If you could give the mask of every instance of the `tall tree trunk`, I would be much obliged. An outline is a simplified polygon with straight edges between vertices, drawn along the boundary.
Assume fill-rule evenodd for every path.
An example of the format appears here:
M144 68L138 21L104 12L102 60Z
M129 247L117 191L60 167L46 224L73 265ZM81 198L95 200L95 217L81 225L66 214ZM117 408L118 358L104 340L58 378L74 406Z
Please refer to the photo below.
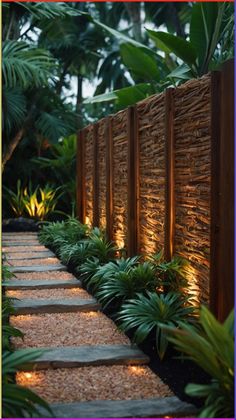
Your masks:
M134 35L135 40L140 42L142 41L141 22L141 3L139 2L124 2L124 4L126 8L133 26L132 31L133 29L133 37Z
M2 173L4 170L5 166L7 162L11 157L15 149L21 140L25 132L25 128L21 128L17 133L10 141L6 148L6 149L3 154L2 161Z

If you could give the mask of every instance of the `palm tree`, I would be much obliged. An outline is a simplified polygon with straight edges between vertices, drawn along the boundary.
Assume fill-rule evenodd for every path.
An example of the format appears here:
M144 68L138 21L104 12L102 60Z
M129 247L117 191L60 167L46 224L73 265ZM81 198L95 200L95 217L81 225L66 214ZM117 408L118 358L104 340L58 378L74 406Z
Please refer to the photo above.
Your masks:
M54 88L58 70L56 61L47 50L38 47L37 41L33 41L29 29L35 31L39 26L39 22L46 21L54 17L62 18L68 15L75 15L76 13L71 7L64 3L49 5L45 3L36 4L32 3L17 3L5 4L3 8L3 58L2 62L3 82L3 139L4 139L2 169L11 157L18 144L31 129L36 136L52 140L72 133L76 126L76 117L69 107L55 92ZM27 22L28 28L23 30Z

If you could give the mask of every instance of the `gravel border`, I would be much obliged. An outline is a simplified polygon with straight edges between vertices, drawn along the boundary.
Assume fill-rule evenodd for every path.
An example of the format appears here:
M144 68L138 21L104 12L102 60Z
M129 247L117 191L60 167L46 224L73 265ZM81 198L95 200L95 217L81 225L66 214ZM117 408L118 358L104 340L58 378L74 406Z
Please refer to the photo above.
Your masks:
M17 373L17 383L21 385L29 387L50 403L57 402L89 401L98 400L126 400L165 397L173 395L168 386L163 383L148 367L136 366L107 366L85 367L65 369L58 369L34 372L23 372Z
M110 344L130 344L128 337L117 328L113 321L100 312L91 311L84 313L56 313L48 314L26 315L11 316L10 322L12 326L18 328L25 334L24 341L19 338L12 338L12 341L17 348L38 347L82 346L83 345Z

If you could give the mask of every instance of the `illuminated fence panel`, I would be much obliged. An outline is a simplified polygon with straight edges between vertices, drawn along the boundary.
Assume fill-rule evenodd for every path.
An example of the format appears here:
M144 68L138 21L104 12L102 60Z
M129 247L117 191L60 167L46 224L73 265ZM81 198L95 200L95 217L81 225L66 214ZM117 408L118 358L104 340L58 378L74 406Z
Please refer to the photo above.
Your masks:
M84 162L85 192L85 223L92 225L93 221L93 158L92 160L93 154L93 145L94 141L93 134L93 126L89 126L85 129L84 146Z
M99 225L100 228L105 229L106 227L106 143L105 139L106 135L106 123L105 119L99 120L98 131L98 153L97 157L98 163L98 203Z
M112 163L113 167L113 222L112 237L119 247L127 246L127 232L128 228L127 224L128 212L127 202L128 196L128 152L127 129L127 110L120 112L113 117L112 124L113 152L113 159Z
M154 253L160 250L164 245L164 229L165 207L165 164L164 147L165 143L164 128L165 111L164 94L152 97L147 101L137 104L138 124L139 150L139 244L139 252L144 253Z
M209 287L210 245L210 209L211 187L211 121L210 114L211 110L210 97L210 77L205 77L200 80L187 83L174 91L174 106L175 110L174 125L175 153L175 235L174 247L175 253L185 258L191 262L191 268L189 274L189 279L192 291L200 301L208 301L209 297Z
M154 253L164 248L166 259L170 258L174 255L182 256L191 263L186 272L190 285L190 290L197 301L209 304L219 318L223 320L233 305L233 288L234 268L233 259L234 203L233 158L234 154L233 95L233 62L228 61L220 72L214 72L197 80L192 80L176 88L169 89L163 93L155 95L127 109L98 122L96 131L92 125L83 129L79 136L77 157L78 171L82 175L77 177L78 212L82 221L86 217L91 223L98 219L100 226L106 228L109 239L115 240L118 245L127 248L129 255Z

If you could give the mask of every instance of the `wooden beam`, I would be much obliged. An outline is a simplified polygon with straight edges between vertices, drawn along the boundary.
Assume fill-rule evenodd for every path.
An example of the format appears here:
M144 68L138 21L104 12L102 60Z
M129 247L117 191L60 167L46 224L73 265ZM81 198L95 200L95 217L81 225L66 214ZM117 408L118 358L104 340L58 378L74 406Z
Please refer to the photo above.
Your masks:
M93 226L98 228L99 224L99 180L98 159L98 123L95 123L93 127Z
M165 91L165 169L166 173L165 196L165 232L164 253L164 257L166 261L171 260L173 255L174 249L174 238L175 216L175 211L174 174L174 162L175 158L174 149L174 110L173 89L170 88Z
M211 206L211 253L210 276L210 306L220 321L224 321L234 304L234 111L234 63L232 59L224 64L220 75L216 73L212 73L212 97L211 120L212 168L211 179L212 183Z
M220 191L219 187L220 173L220 139L221 121L220 117L221 109L221 72L215 71L211 73L211 193L210 216L211 223L210 234L210 294L209 298L211 311L218 317L218 307L219 285L219 269L218 265L219 255L219 221L220 217L219 212L219 201Z
M82 222L80 223L85 223L85 188L84 165L84 142L85 140L84 135L84 131L82 130L78 133L77 138L77 142L76 165L76 212L78 219Z
M132 106L127 109L128 115L128 256L133 256L137 254L138 250L138 226L139 222L138 217L138 202L137 204L139 181L138 177L139 165L139 158L138 135L138 128L137 111L136 106Z
M112 126L112 117L110 116L106 118L106 233L109 240L113 240L113 235L112 231L113 225L113 149Z

